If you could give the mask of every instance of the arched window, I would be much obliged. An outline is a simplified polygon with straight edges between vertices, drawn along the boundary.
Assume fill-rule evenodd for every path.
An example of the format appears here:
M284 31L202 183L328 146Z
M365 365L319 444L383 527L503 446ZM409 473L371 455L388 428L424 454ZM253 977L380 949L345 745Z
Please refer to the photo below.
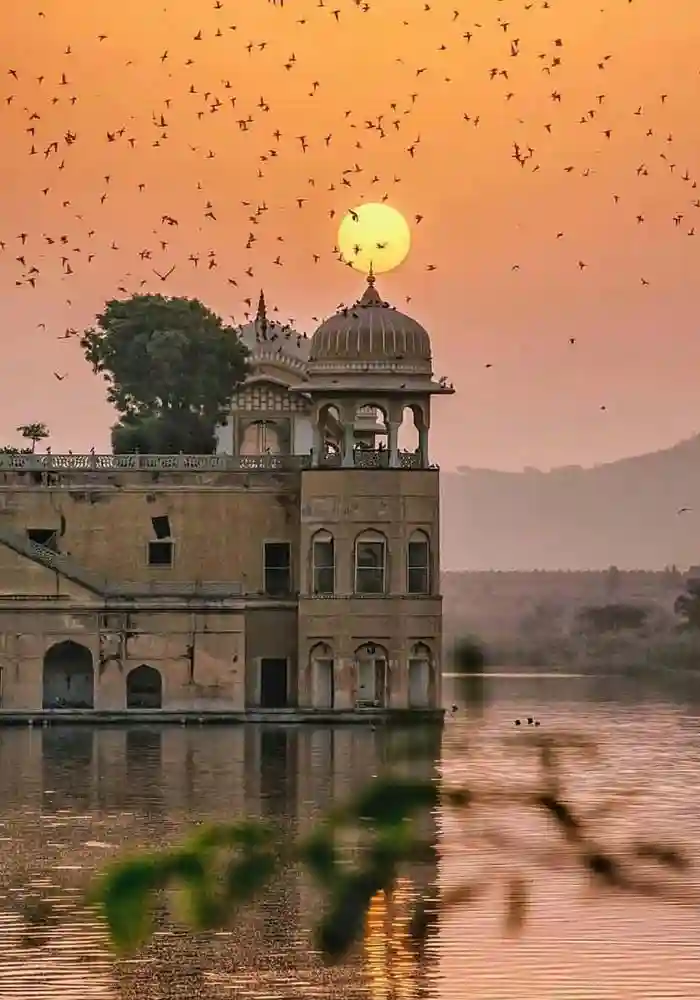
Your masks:
M430 547L428 536L422 531L414 531L409 540L407 548L407 593L412 594L430 594Z
M386 593L387 559L387 548L385 536L378 531L368 530L358 536L355 543L355 593L365 595L380 595Z
M335 590L335 561L334 540L330 532L324 530L316 533L312 541L312 587L314 595L332 595Z

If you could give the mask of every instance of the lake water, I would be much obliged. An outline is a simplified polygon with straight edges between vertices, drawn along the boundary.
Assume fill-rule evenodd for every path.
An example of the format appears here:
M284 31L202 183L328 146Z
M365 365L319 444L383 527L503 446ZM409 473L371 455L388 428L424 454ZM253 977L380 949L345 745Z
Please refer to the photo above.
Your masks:
M342 969L325 969L311 947L309 927L319 903L303 877L291 871L230 932L193 936L172 922L162 907L156 914L157 934L147 949L125 961L112 958L98 921L88 913L71 916L71 906L89 875L124 850L176 841L198 822L251 815L273 817L291 832L304 830L327 804L342 797L386 763L390 740L385 730L360 727L250 727L0 728L0 1000L31 998L142 1000L254 998L258 1000L433 999L518 1000L661 1000L700 997L700 908L625 896L596 896L574 867L555 869L511 846L474 850L454 815L435 815L426 828L436 836L438 863L413 870L390 907L381 897L372 904L364 947ZM428 772L435 766L454 781L476 773L478 781L527 782L533 770L524 752L529 730L512 726L516 717L536 716L544 732L567 728L596 737L602 759L572 766L575 800L586 806L605 797L605 786L635 784L641 793L627 812L603 829L614 845L633 835L682 838L695 855L700 836L700 683L677 682L672 695L649 691L639 683L564 677L490 678L477 751L469 764L457 744L471 724L461 711L448 719L436 761L414 765ZM403 919L412 892L438 893L466 878L477 878L484 863L493 885L483 902L445 916L420 963L406 945ZM533 878L529 921L521 938L502 937L503 894L497 880L519 871ZM525 851L552 838L537 816L482 815L481 829L499 822L508 835L525 837ZM29 931L19 915L24 900L46 898L64 916L60 925ZM700 891L698 872L684 878L684 892Z

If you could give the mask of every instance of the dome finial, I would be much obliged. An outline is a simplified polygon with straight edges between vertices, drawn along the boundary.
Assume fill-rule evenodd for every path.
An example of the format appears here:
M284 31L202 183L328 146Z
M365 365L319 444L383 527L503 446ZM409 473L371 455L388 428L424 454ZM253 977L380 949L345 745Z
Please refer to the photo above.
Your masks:
M264 292L261 288L260 292L256 316L254 321L257 338L265 339L268 326L268 321L266 311L266 306Z
M368 286L373 287L375 283L375 275L373 269L373 263L374 262L370 261L369 266L369 270L367 276L367 280Z

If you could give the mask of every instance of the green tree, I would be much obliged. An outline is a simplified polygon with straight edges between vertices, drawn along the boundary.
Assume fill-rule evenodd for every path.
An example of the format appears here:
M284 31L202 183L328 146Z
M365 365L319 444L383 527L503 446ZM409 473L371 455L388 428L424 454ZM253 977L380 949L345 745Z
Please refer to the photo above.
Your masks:
M639 630L646 624L650 613L650 608L641 605L626 603L610 603L605 605L595 606L586 606L577 613L576 620L578 626L581 631L599 633L618 632L624 630Z
M112 433L114 450L169 453L213 450L214 428L225 417L233 395L248 373L248 351L233 328L196 299L155 295L135 295L129 298L109 301L91 329L84 331L81 341L86 360L107 382L107 397L121 416Z
M25 440L31 441L32 445L30 451L34 454L37 442L50 438L50 432L46 424L40 422L36 422L18 426L17 430Z
M686 583L686 592L678 596L674 604L674 613L684 620L683 624L685 628L692 629L700 629L700 577L690 577Z
M112 449L114 454L208 454L214 453L216 446L215 426L209 420L198 414L189 412L181 412L175 415L168 413L141 416L137 415L126 416L111 428Z

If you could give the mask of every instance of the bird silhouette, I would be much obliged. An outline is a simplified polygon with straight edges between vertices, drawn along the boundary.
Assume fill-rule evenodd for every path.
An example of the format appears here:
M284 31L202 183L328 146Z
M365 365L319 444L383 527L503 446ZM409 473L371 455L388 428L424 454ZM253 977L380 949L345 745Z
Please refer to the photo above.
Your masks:
M360 224L357 206L370 199L401 205L416 234L399 295L432 306L438 282L456 296L479 268L480 248L449 170L476 162L501 180L474 189L489 217L487 281L471 281L469 295L490 306L487 289L498 286L522 316L540 255L553 279L589 302L611 281L645 311L665 292L647 241L664 248L663 256L694 266L699 199L691 149L681 133L694 125L679 105L698 75L692 60L677 62L677 76L631 89L612 70L635 28L638 3L625 3L615 15L604 5L593 52L554 3L546 0L460 11L429 3L389 11L364 0L287 3L271 0L260 21L222 0L199 4L179 16L166 4L153 13L155 28L134 42L138 55L120 48L119 13L105 26L72 16L77 0L64 0L65 17L27 1L36 18L6 25L14 62L2 71L5 158L18 182L15 208L0 234L0 276L9 290L41 302L46 328L35 327L35 336L89 324L91 296L147 286L153 277L179 293L222 299L234 311L252 297L252 281L274 281L289 270L296 283L312 265L322 297L353 263L332 250L340 215ZM359 86L347 50L368 44L377 34L386 53L368 86ZM640 270L610 265L606 247L622 236ZM311 31L334 56L332 72L308 47ZM51 321L65 288L74 291L70 317ZM529 224L528 205L542 198L526 252L518 241ZM393 233L378 233L363 243L383 252L392 246ZM594 335L577 331L562 342L584 346ZM101 73L86 78L78 59L92 60ZM234 79L230 66L245 58L246 79ZM567 352L561 364L581 364L586 352ZM450 148L442 163L425 150ZM543 356L532 350L532 377Z

